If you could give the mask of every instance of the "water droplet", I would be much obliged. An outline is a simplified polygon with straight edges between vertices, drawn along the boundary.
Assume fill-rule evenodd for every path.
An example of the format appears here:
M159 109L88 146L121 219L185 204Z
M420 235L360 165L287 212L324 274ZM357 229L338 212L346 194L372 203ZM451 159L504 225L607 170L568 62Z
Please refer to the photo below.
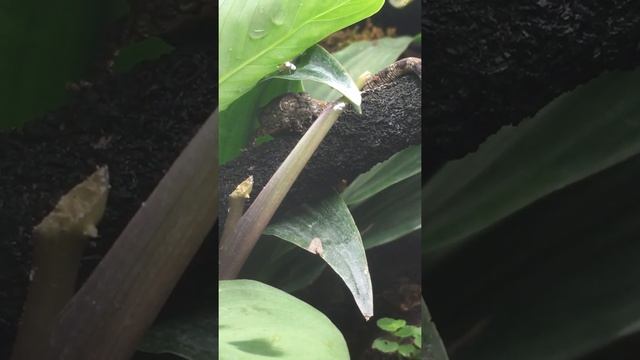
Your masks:
M281 26L284 22L285 16L283 11L282 10L282 5L279 1L277 2L276 2L272 10L270 18L272 23L277 26Z
M268 31L272 26L269 14L264 14L266 13L265 8L270 8L270 4L266 3L259 3L256 8L252 15L249 25L249 37L254 40L264 38L268 33Z
M266 30L262 29L254 29L249 32L249 34L250 38L254 39L258 39L263 38L266 34Z

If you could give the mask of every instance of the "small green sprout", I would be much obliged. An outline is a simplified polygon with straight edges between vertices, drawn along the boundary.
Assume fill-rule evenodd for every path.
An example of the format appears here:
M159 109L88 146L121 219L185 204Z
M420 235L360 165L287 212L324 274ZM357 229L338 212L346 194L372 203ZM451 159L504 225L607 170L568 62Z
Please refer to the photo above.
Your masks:
M421 351L421 339L422 335L420 326L407 325L405 320L388 318L380 318L376 323L379 328L388 333L383 336L375 339L372 344L372 348L381 352L389 354L396 353L402 358L413 359L419 359Z

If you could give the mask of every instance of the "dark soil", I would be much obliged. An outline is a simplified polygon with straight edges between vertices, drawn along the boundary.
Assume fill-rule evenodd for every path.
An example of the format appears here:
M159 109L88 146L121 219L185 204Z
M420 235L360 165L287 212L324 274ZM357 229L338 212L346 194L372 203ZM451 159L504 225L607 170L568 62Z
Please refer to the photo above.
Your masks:
M449 1L445 0L422 1L422 17L424 52L425 108L425 152L430 156L424 159L425 179L446 161L460 157L476 149L483 140L504 125L515 124L532 115L557 96L595 77L606 70L631 69L640 64L640 2L633 0L604 0L582 1L563 0L517 1L495 0L486 1L474 0Z
M362 106L363 114L358 116L350 107L342 114L321 144L290 191L280 209L286 209L288 201L309 201L322 195L345 179L349 183L358 175L368 170L374 165L385 160L395 153L411 145L420 144L422 135L421 101L421 84L416 76L406 75L385 86L363 94ZM243 152L239 157L222 166L219 186L221 194L229 194L245 179L250 175L254 176L253 194L257 195L300 138L301 134L284 134L269 142ZM224 195L219 204L220 223L223 225L227 207L227 199ZM247 201L247 207L252 201L255 196Z
M0 358L7 358L15 333L15 328L24 298L30 269L31 245L30 229L50 211L62 195L90 174L99 165L108 165L111 179L111 187L107 209L99 228L100 238L92 242L83 259L81 281L93 269L124 227L204 121L214 111L217 101L217 50L211 41L178 49L156 61L140 64L128 74L112 76L75 95L70 104L28 124L21 130L0 133Z
M580 1L563 0L517 1L493 0L488 1L470 0L453 1L432 0L423 2L424 79L425 103L424 108L425 130L424 149L428 156L423 159L423 182L445 162L462 157L475 150L489 136L506 124L516 124L535 113L556 97L596 77L606 71L632 69L640 65L640 2L631 0L610 0ZM428 273L423 274L426 301L447 345L452 345L464 333L450 325L459 318L467 331L471 322L482 318L468 308L496 305L487 299L497 298L492 288L485 293L485 300L480 299L478 293L468 294L465 289L477 286L477 279L487 273L485 268L510 262L513 254L506 254L504 246L487 249L485 245L478 245ZM630 355L634 343L637 353L637 336L618 342ZM609 348L594 358L617 358ZM493 275L486 279L499 283Z

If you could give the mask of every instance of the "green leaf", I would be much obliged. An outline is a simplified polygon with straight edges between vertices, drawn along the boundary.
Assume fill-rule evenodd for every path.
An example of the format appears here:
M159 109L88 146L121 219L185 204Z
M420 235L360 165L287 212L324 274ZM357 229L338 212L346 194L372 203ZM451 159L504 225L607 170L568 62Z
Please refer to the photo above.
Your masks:
M5 1L0 9L0 110L0 128L15 127L63 104L69 98L64 86L67 82L81 79L93 64L103 42L101 32L115 20L126 12L127 2L120 0L111 2L75 0L64 0L56 2L28 1Z
M118 55L115 57L114 62L113 69L118 72L122 73L130 70L137 64L146 60L153 60L159 58L161 55L166 54L174 50L174 47L173 47L160 38L154 37L150 37L130 45L118 51Z
M485 324L465 346L456 351L456 359L497 360L578 359L623 337L637 333L640 316L640 288L637 281L640 276L640 243L637 238L640 233L640 205L637 194L637 185L640 178L640 154L628 160L549 196L481 235L478 240L493 253L499 249L498 255L483 259L486 265L499 261L488 270L504 290L496 293L492 284L488 284L493 310L481 315ZM636 93L629 93L624 97L635 98ZM523 276L513 277L517 272Z
M357 79L362 73L368 71L374 74L396 61L401 54L405 51L412 39L411 37L404 36L396 38L384 38L371 41L362 41L353 43L333 55L348 72L353 79ZM311 82L305 81L304 86L306 90L313 98L330 101L337 100L341 95L329 88Z
M430 314L423 297L421 306L422 316L422 338L422 342L418 341L415 345L422 348L422 350L427 359L432 360L448 360L449 358L443 342L433 321Z
M422 42L422 36L421 38L422 33L418 33L412 40L411 43L417 44L421 44Z
M272 99L281 94L289 92L301 92L301 81L288 81L280 79L272 79L267 81L262 82L238 99L233 104L220 114L219 139L219 163L223 164L240 154L241 150L253 136L258 125L258 115L259 107L265 105ZM222 126L222 122L226 122L229 126Z
M352 214L361 232L365 248L369 249L396 240L421 228L421 208L422 204L421 191L421 176L417 174L394 185L375 195L353 210Z
M217 346L215 333L213 331L217 322L215 309L211 308L201 308L194 311L185 311L182 316L175 317L154 325L145 335L142 342L138 348L141 351L151 353L170 353L184 358L190 360L206 360L213 359L217 354Z
M640 93L640 69L632 72L608 73L554 100L531 119L527 119L517 127L506 127L485 142L477 152L447 165L431 179L424 189L425 216L428 220L424 229L423 262L432 265L440 258L479 232L490 227L513 213L558 190L619 163L640 152L640 104L635 97L627 95Z
M370 170L356 178L341 195L346 203L353 209L356 205L378 193L386 188L421 172L421 146L412 146L395 154L387 160L374 166Z
M249 280L219 281L219 358L239 360L261 359L267 357L276 357L280 359L338 360L349 359L349 353L343 336L329 319L311 306L280 290L258 282Z
M292 59L303 51L332 33L367 17L378 11L384 5L384 0L331 0L319 2L298 0L275 0L247 1L219 0L219 106L221 111L225 110L233 101L251 89L264 76L278 69L279 65Z
M279 72L266 78L266 79L277 78L291 80L300 80L311 81L326 85L338 91L352 103L357 111L360 112L361 97L359 89L342 65L329 53L319 45L314 45L303 53L294 63L296 70L289 74Z
M409 337L413 337L417 336L421 334L421 328L416 326L411 325L407 325L400 328L396 331L394 332L394 336L405 338Z
M420 175L418 174L386 189L380 193L366 200L363 205L351 212L361 232L362 241L366 250L398 239L419 229L421 225L421 190ZM296 252L276 259L271 257L270 250L262 249L265 238L257 243L257 248L248 260L246 272L247 276L273 285L287 291L296 291L312 283L320 274L324 267L300 253ZM293 223L289 224L285 216L279 220L279 224L291 227L297 226ZM269 248L279 248L283 251L289 251L271 243ZM306 269L303 271L296 271L292 269Z
M372 344L372 348L382 352L385 353L393 353L397 351L399 346L400 345L396 342L392 341L381 338L376 338Z
M326 264L320 257L310 256L308 252L290 243L274 237L268 236L263 236L257 243L244 266L240 274L240 278L247 278L263 282L287 292L291 293L311 285L314 280L319 276L325 268Z
M377 326L381 329L392 333L405 326L406 325L406 321L402 319L385 318L381 318L376 321Z
M418 350L413 344L400 344L397 350L400 355L404 357L409 358L416 356L419 352L419 348Z
M364 317L368 318L373 315L373 299L371 283L364 247L357 228L346 205L336 193L311 205L304 204L292 214L286 215L286 220L273 223L265 230L264 234L276 236L318 255L340 276L352 293L357 304Z

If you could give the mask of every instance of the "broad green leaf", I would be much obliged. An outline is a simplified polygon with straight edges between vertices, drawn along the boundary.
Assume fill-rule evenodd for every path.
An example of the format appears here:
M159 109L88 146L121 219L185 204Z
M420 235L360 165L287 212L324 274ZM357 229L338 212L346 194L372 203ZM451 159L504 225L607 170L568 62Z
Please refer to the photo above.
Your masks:
M296 70L289 74L280 72L270 76L266 79L277 78L290 80L311 81L326 85L338 91L352 103L359 113L360 111L361 98L360 91L355 83L341 64L329 53L319 45L315 45L304 52L294 63Z
M304 288L312 284L326 267L326 263L320 257L310 256L308 252L290 243L274 237L268 236L263 236L257 243L244 266L240 274L240 278L247 278L263 282L287 292L291 293Z
M400 344L397 350L400 355L404 357L409 358L414 356L418 354L419 350L419 349L414 346L413 344Z
M421 228L421 190L420 175L417 174L394 185L366 200L363 204L351 212L360 230L365 250L396 240ZM258 243L253 253L247 262L245 274L250 277L273 285L287 291L296 291L312 283L320 274L324 268L322 264L300 252L290 253L291 248L281 245L271 243L263 248L266 239L262 239ZM290 227L295 227L298 223L289 223L289 219L285 217L279 220L279 224Z
M262 86L261 94L256 104L258 108L266 106L269 102L280 95L286 93L303 92L304 90L301 81L297 81L278 79L271 79L267 80L263 80L259 86Z
M298 359L319 360L335 360L350 359L346 343L342 335L331 321L316 309L288 294L270 286L251 280L219 281L219 359L228 360L245 360L271 358L298 360Z
M374 166L370 170L356 178L341 195L346 203L353 209L358 204L390 186L421 172L421 146L412 146L395 154L387 160Z
M388 332L394 332L398 330L406 325L406 321L402 319L385 318L381 318L376 321L376 324L379 328Z
M281 94L288 92L301 92L301 82L297 81L288 81L280 79L272 79L267 81L262 82L234 102L233 104L220 114L220 122L226 119L228 126L219 125L219 163L223 164L240 154L241 150L252 137L258 125L257 119L259 108L267 103L272 99Z
M484 324L465 345L456 352L456 359L497 360L578 359L614 341L638 331L637 325L640 318L640 287L637 282L640 277L640 243L637 238L640 233L640 203L636 186L640 177L640 154L631 159L570 186L543 199L479 236L477 240L487 251L483 255L487 273L499 286L488 283L484 291L491 300L491 309L480 315ZM467 283L477 282L477 266L473 266L473 273L461 274ZM479 301L480 291L467 298L472 303ZM463 261L478 255L478 250L460 260ZM628 93L625 97L636 98L636 93ZM446 296L455 297L462 295L457 292Z
M114 60L113 70L122 73L128 71L141 61L158 59L162 55L170 52L174 50L174 48L159 37L149 37L119 50L117 55Z
M608 73L554 100L531 119L527 119L517 127L506 127L482 144L477 152L447 165L427 183L424 190L425 216L428 221L423 231L424 240L423 251L428 262L432 262L467 239L530 204L560 189L621 162L640 152L640 104L635 96L628 95L640 93L640 69L632 72Z
M426 359L431 360L449 360L445 347L437 329L430 314L423 297L421 306L422 314L422 342L421 349Z
M380 338L376 338L372 344L372 348L382 352L385 353L393 353L397 351L398 349L399 344L397 342L384 339Z
M183 315L172 318L155 325L147 331L138 350L150 353L168 353L176 355L189 360L205 360L214 359L217 355L217 348L215 328L217 321L215 309L213 308L201 308L194 311L185 311Z
M305 50L332 33L363 19L377 12L383 6L384 0L340 0L316 1L288 0L258 0L245 1L219 0L219 106L221 111L225 110L233 101L251 89L264 76L278 69L279 65L294 58Z
M356 79L363 73L368 71L374 74L396 61L405 50L413 38L404 36L396 38L385 38L369 41L364 41L356 42L333 54L334 56L350 74L351 78ZM337 100L340 96L340 94L331 89L312 82L305 81L304 86L306 90L313 98L331 101Z
M365 318L373 316L373 299L371 281L364 248L357 228L346 205L336 193L311 205L304 204L293 213L289 214L284 221L278 221L272 224L265 230L264 234L276 236L320 256L343 280L353 295L357 305Z
M367 200L351 212L360 230L366 250L396 240L421 228L421 208L422 204L421 189L421 178L419 173L386 189ZM414 261L419 261L417 255Z
M394 332L394 335L402 338L419 336L421 334L421 330L420 327L415 326L411 325L406 325Z
M68 99L65 83L83 78L94 63L103 43L101 33L117 19L127 13L127 2L120 0L110 2L77 0L63 0L58 2L26 1L4 1L0 9L0 100L0 128L16 127L36 117L61 105Z

